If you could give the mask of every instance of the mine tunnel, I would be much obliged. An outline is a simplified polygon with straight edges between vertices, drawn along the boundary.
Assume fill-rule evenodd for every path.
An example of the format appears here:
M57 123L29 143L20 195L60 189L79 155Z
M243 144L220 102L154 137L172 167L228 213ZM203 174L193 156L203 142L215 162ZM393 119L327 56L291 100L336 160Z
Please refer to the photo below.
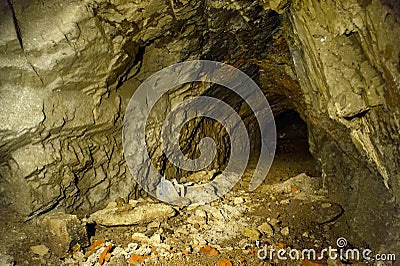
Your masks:
M397 0L303 1L298 0L228 1L189 0L145 1L100 0L74 1L44 0L40 1L7 0L0 2L0 236L0 265L340 265L355 264L397 265L400 254L400 6ZM208 118L197 106L212 113ZM218 66L212 72L206 62Z

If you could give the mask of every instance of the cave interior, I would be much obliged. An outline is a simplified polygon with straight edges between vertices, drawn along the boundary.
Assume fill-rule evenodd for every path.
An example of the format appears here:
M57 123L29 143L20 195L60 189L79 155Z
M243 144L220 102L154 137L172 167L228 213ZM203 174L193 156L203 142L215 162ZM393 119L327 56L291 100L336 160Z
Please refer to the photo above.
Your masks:
M387 263L378 265L394 265L400 253L400 3L396 0L305 1L297 0L218 0L161 0L138 1L112 0L48 0L36 1L8 0L0 2L0 234L3 240L0 246L0 265L338 265L372 263ZM135 102L141 84L152 79L155 87L190 74L183 71L155 78L157 72L181 62L193 62L193 72L200 71L196 60L219 62L237 69L256 84L261 96L242 97L237 91L209 80L207 75L172 87L157 99L150 89ZM228 105L241 121L228 130L224 123L236 115L219 118L198 116L193 106L183 108L177 146L187 160L195 161L216 148L215 156L201 170L177 165L167 151L164 130L172 125L169 113L181 104L197 98L214 99L223 105ZM191 188L197 185L202 188L226 175L236 161L232 155L245 145L247 163L238 165L243 171L235 182L229 180L226 193L213 186L216 200L200 202L182 200L182 193L204 195ZM329 247L345 250L358 250L364 256L331 256L320 251ZM248 142L235 141L231 133L243 123ZM160 192L150 177L155 171L168 181ZM249 186L260 166L263 180L253 191ZM273 253L260 258L263 249L284 251L286 260ZM301 250L315 249L318 256L301 258ZM214 75L224 81L231 79L228 71ZM211 105L210 110L221 115L225 109ZM170 191L176 201L166 201L165 191ZM255 101L268 102L255 111ZM212 140L214 146L202 144L205 139ZM244 80L238 87L254 84ZM263 153L267 143L269 156Z

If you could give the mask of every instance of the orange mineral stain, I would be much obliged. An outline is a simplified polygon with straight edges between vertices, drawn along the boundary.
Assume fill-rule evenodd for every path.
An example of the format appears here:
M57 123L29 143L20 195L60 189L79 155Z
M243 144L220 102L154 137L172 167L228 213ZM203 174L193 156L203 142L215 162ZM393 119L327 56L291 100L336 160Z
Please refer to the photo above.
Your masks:
M103 264L105 260L108 253L112 247L112 244L109 244L103 251L100 256L98 262L100 263L98 264Z
M220 262L219 260L217 266L232 266L232 262L229 260L221 260Z
M98 239L100 240L96 240L90 247L90 250L94 251L95 250L101 246L105 244L105 239Z
M129 261L130 264L138 263L142 263L143 261L143 257L139 255L131 254Z
M200 248L199 252L205 254L209 256L215 256L219 254L218 250L217 250L214 248L210 246L206 246L201 248Z

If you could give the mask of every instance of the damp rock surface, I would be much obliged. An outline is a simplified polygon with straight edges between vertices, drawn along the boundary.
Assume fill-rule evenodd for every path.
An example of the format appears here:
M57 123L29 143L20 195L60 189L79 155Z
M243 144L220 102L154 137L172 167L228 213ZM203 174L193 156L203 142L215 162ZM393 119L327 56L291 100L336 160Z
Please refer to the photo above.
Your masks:
M390 1L371 1L332 1L328 3L316 1L293 1L287 17L290 24L287 35L298 78L304 98L304 108L309 129L309 139L311 152L321 162L323 183L327 191L335 195L347 208L345 212L346 219L354 219L350 226L351 230L362 239L377 245L390 242L394 245L399 232L397 218L399 208L392 204L399 201L399 176L398 171L400 163L399 127L400 77L398 52L400 48L400 27L397 6Z

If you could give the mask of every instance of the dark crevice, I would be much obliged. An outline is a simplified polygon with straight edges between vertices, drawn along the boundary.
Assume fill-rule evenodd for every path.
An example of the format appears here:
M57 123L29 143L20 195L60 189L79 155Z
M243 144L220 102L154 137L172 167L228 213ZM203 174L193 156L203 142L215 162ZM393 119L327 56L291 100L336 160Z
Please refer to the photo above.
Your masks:
M33 71L34 71L36 75L39 79L42 85L44 85L44 83L43 79L42 79L37 71L31 62L26 58L26 59L28 63L31 67Z
M143 59L143 57L145 53L146 46L140 46L134 59L132 64L125 70L125 74L124 74L118 79L116 88L118 89L119 88L128 80L132 78L137 74L139 73L142 65ZM130 73L133 68L135 67L138 66L135 72L136 73ZM127 54L129 54L127 50Z
M88 223L87 225L86 223L87 236L88 234L89 239L93 236L95 236L96 229L96 225L92 223Z
M7 2L11 11L13 19L14 26L18 41L21 48L24 53L26 53L25 52L22 35L21 28L18 20L16 14L12 0L7 0ZM44 82L35 68L26 57L28 63L39 79L42 84L43 86L44 84Z
M27 222L33 219L34 218L46 213L47 213L56 208L64 197L62 196L52 201L46 205L30 213L24 221L25 222Z
M398 53L398 60L397 69L400 74L400 50Z
M342 117L348 121L350 121L356 118L361 118L365 116L370 110L371 109L367 109L367 110L362 111L353 115Z
M13 20L14 25L17 36L21 48L24 52L24 48L21 31L18 19L17 18L14 8L12 0L7 0L7 2L10 8L12 14Z

